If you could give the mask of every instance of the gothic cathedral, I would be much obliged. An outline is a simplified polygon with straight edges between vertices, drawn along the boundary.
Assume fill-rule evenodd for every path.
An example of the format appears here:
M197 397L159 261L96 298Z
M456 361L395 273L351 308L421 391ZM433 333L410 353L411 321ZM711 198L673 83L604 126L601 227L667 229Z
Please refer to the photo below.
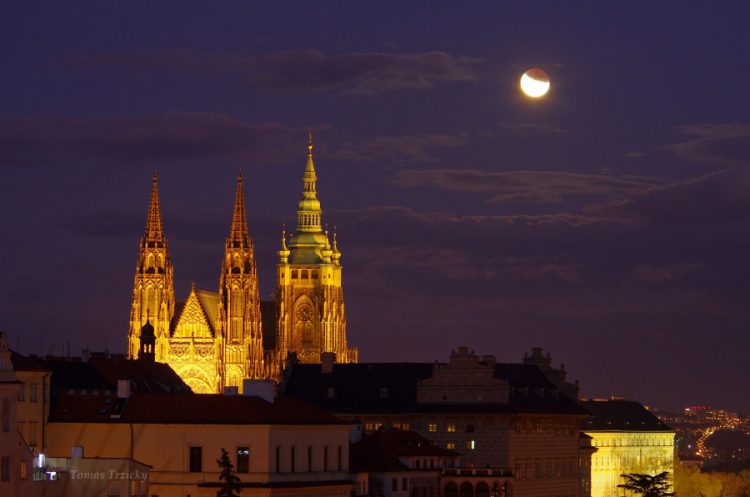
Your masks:
M317 197L317 181L310 140L303 180L303 199L299 202L297 229L288 239L284 231L278 253L276 302L260 302L253 242L248 230L242 176L238 178L232 221L221 267L218 293L196 289L194 283L185 302L175 303L172 266L161 218L157 179L154 173L144 236L141 240L135 274L128 340L128 356L133 359L139 357L169 364L196 393L221 393L225 387L236 387L241 393L244 379L279 381L285 361L291 356L305 363L320 362L322 353L334 353L336 362L344 363L357 362L357 349L347 345L345 309L343 297L341 256L335 233L331 244L328 232L322 230L320 202Z

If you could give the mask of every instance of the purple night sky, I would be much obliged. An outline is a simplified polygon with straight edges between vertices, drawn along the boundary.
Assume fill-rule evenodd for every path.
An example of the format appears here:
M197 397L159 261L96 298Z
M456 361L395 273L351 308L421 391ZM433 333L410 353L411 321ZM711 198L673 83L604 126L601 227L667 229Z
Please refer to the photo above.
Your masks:
M750 54L749 5L719 7L709 2L282 2L4 2L0 8L0 189L3 270L0 279L0 327L22 352L63 354L63 347L125 350L134 266L154 168L158 171L165 230L170 243L178 300L185 298L193 279L200 288L216 291L238 170L245 175L249 223L255 242L262 296L274 294L274 271L282 224L293 226L305 160L307 127L313 130L324 222L337 227L343 257L349 340L360 348L360 361L443 361L458 344L516 363L531 346L541 345L577 379L585 396L624 395L664 409L700 403L750 412L747 351L750 347ZM524 98L516 88L521 72L534 65L549 72L553 89L541 102Z

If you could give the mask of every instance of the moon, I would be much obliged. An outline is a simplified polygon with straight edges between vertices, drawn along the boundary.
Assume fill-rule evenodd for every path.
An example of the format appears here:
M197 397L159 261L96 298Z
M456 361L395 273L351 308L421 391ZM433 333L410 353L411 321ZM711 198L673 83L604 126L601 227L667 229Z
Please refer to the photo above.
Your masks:
M523 93L532 98L540 98L547 94L550 88L550 80L546 72L537 68L531 68L522 75L520 79L520 86Z

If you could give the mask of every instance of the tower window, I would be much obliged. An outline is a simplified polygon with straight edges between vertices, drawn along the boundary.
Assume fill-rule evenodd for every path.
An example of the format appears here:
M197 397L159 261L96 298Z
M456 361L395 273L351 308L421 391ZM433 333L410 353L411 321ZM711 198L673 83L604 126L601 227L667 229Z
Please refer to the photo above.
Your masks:
M298 278L298 270L292 270L291 273L291 278L295 279Z

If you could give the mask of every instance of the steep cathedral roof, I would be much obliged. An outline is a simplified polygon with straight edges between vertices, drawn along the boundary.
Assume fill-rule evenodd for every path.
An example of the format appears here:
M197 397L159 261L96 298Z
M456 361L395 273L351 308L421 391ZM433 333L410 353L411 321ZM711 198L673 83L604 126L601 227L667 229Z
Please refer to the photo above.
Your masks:
M193 286L187 300L176 304L174 317L171 324L170 328L173 335L177 330L182 320L194 320L202 318L214 337L218 331L219 313L219 294L216 292L212 292L204 290L198 290Z

